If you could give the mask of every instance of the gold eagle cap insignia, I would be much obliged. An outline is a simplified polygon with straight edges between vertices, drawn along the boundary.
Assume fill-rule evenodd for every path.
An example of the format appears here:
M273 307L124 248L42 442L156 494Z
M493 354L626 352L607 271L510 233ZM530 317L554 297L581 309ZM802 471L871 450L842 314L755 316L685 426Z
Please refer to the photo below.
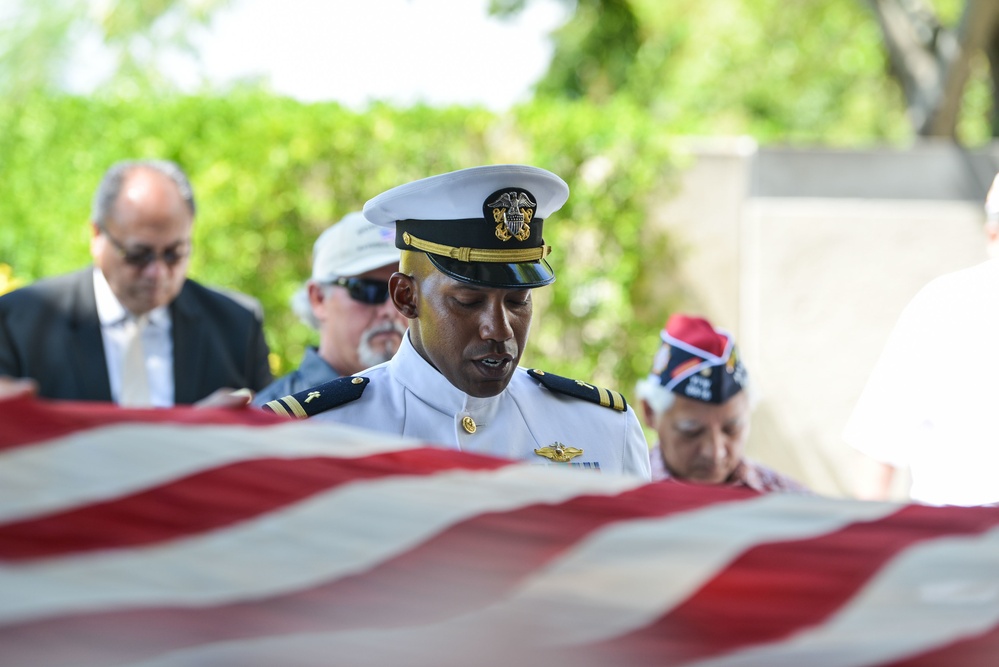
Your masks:
M497 224L495 231L496 237L505 242L512 238L522 241L528 240L531 232L530 223L533 218L537 204L531 200L526 192L504 192L495 201L485 204L492 209L494 220Z
M578 448L566 446L559 442L556 442L551 445L534 450L535 454L556 462L568 462L573 458L583 454L583 450Z

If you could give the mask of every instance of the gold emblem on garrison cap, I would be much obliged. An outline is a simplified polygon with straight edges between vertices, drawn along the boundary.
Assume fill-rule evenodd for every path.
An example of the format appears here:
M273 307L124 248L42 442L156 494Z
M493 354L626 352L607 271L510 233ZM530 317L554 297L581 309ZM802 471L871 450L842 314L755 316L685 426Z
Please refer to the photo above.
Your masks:
M739 362L739 356L737 347L733 345L731 354L728 359L726 363L726 370L730 373L734 373Z
M572 459L583 454L583 450L578 448L570 447L556 441L552 445L534 450L535 454L556 462L563 463L568 462Z
M491 210L493 221L496 222L495 234L497 238L504 242L514 238L521 242L529 238L531 232L530 223L533 218L537 205L528 192L513 189L499 191L487 198L485 206Z

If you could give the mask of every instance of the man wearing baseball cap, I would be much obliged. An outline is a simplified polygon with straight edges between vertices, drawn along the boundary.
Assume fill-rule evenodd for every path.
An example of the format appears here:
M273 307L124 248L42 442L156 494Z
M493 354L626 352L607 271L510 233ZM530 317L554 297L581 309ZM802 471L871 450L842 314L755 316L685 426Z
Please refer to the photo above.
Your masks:
M743 456L750 425L751 399L748 376L731 335L720 329L716 329L705 319L682 314L673 314L661 333L662 344L655 356L650 374L637 387L647 425L656 431L659 441L650 453L653 480L673 479L687 482L747 487L759 492L808 492L800 483Z
M319 348L309 347L298 369L276 380L257 394L253 401L256 405L321 384L339 377L350 375L390 359L398 348L406 329L406 320L396 309L388 297L388 279L398 269L399 255L391 231L371 225L360 212L353 212L324 231L314 244L312 276L293 297L292 306L299 318L320 332Z
M648 450L638 418L619 393L538 370L519 367L532 319L532 290L552 283L556 278L547 258L552 249L544 242L543 227L568 198L568 186L554 173L526 165L493 165L455 171L395 187L365 203L364 216L378 227L394 230L395 246L401 250L400 270L389 279L390 296L397 309L409 320L409 330L394 358L361 374L266 403L275 412L372 428L460 450L555 465L650 477Z

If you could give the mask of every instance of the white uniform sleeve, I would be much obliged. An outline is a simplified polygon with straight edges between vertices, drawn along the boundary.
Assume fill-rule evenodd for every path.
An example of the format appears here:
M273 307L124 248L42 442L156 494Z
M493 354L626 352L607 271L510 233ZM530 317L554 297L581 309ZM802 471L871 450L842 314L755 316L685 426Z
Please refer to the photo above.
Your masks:
M933 358L942 348L942 321L946 320L947 306L939 302L943 294L932 282L917 294L902 312L886 344L844 429L843 438L851 446L879 461L900 468L910 465L912 448L924 439L928 428L933 427L931 391L944 379L937 376L940 366Z
M647 481L651 481L651 471L648 445L640 423L633 409L628 405L627 412L625 442L624 450L622 454L622 469L625 473L636 475Z

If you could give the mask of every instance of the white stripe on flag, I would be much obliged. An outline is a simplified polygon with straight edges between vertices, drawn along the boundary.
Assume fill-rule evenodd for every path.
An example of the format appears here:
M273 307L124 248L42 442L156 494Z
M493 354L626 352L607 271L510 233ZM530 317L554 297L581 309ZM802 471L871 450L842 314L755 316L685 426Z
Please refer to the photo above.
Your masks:
M855 522L878 520L898 510L896 504L851 502L783 494L769 494L752 499L721 503L699 510L667 517L616 522L579 542L568 554L539 570L496 605L441 625L439 638L474 632L477 628L506 627L523 624L523 619L532 619L523 631L532 637L535 646L562 646L600 642L643 627L687 598L734 559L753 546L774 541L804 539L821 536Z
M999 528L978 536L941 538L912 546L886 565L876 576L827 622L821 626L775 644L743 650L733 655L694 663L698 667L798 667L806 664L812 667L856 667L893 662L993 628L999 623Z
M0 454L0 521L18 520L140 491L155 485L218 466L263 457L294 458L318 455L345 458L358 458L380 453L412 449L416 441L340 425L295 422L277 426L186 426L136 423L86 430L41 444L16 448Z
M455 636L430 638L420 627L385 630L357 630L338 633L306 633L273 637L258 637L196 646L168 652L150 659L120 667L270 667L276 665L293 665L297 667L327 667L331 665L349 665L353 667L451 667L510 667L522 665L544 665L548 667L608 667L605 661L593 661L584 653L576 652L569 655L547 652L537 647L518 643L516 638L500 631L474 637Z
M590 495L614 495L643 485L641 478L591 474L520 464L486 472L454 471L423 477L395 477L346 485L260 517L202 535L144 548L114 550L0 566L0 624L73 612L119 609L137 605L212 605L298 590L362 571L406 551L453 524L484 512L507 511L536 503L558 503L584 493Z
M897 506L881 503L862 503L777 494L719 504L703 509L659 519L624 521L600 530L576 545L566 556L531 574L530 578L494 604L442 622L420 626L421 618L414 618L411 628L377 628L216 643L173 653L148 663L148 667L177 667L187 665L265 664L283 654L301 656L304 664L322 664L319 656L336 655L347 663L387 665L416 660L416 664L462 664L472 659L478 664L500 665L547 656L571 655L573 666L586 664L586 645L640 629L686 598L746 549L769 540L806 539L831 532L854 522L876 520L894 512Z
M496 629L481 636L430 636L421 627L384 630L357 630L338 633L307 633L221 642L172 651L150 659L120 667L270 667L276 665L293 665L297 667L327 667L331 665L350 665L354 667L464 667L503 667L543 665L547 667L608 667L605 657L595 658L582 651L552 651L519 642L517 637ZM669 665L668 658L657 664Z
M755 499L715 505L699 511L671 517L628 521L611 525L582 541L569 555L536 574L513 594L510 600L487 612L513 618L529 612L536 616L537 642L555 645L595 642L616 637L644 626L684 600L748 548L771 542L808 539L824 535L854 523L880 519L897 511L896 504L854 502L791 494L767 494ZM580 586L585 581L600 582L595 586ZM572 624L563 623L566 614L571 614Z

